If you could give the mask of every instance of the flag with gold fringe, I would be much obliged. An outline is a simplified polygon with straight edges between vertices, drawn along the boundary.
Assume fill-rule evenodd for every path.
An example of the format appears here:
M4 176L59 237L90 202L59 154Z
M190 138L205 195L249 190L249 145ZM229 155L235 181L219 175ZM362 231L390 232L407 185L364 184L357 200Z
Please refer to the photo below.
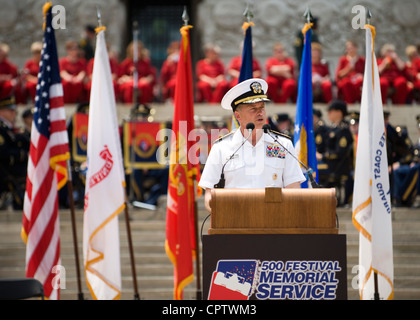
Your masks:
M178 65L174 101L174 112L171 142L167 208L165 249L167 254L174 266L174 299L178 300L183 299L183 288L193 280L193 259L195 255L195 219L194 215L195 193L195 181L199 179L200 170L197 164L192 164L189 152L193 144L188 138L189 133L194 129L194 119L193 88L189 31L192 26L182 26L180 31L182 36L180 54Z
M26 190L24 199L22 237L26 244L26 277L38 279L43 285L45 297L49 299L60 299L60 283L54 268L60 265L60 228L58 210L58 190L67 183L67 176L66 161L70 158L63 97L63 88L61 83L55 37L52 25L52 3L46 3L43 8L45 18L43 43L37 89L35 100L34 117L31 132L31 142L28 163Z
M297 155L300 161L309 168L314 171L315 180L318 181L315 138L314 136L313 123L313 105L312 82L311 44L312 31L311 24L306 23L302 31L305 39L300 70L298 88L297 105L295 118L294 137L294 143ZM307 180L300 185L306 189L310 184L308 186L308 178Z
M386 136L380 87L378 68L374 50L374 42L375 28L370 25L366 25L366 57L359 126L359 135L356 158L353 199L353 222L359 233L359 287L360 299L392 299L394 291L393 282L393 259L391 205L386 143Z
M90 101L87 152L87 167L83 230L83 251L86 282L93 298L103 300L120 299L121 293L121 278L119 233L118 214L122 212L125 207L125 181L115 99L110 66L105 39L105 26L96 29L97 35Z

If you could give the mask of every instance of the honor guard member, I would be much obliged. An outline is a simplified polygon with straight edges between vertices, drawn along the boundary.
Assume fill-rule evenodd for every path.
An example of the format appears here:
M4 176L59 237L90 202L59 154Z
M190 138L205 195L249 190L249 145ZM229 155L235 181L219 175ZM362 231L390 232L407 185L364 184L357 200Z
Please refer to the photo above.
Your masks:
M199 186L205 189L205 207L211 213L210 202L212 188L263 188L271 186L275 187L298 188L305 179L299 164L285 149L296 156L292 141L283 134L272 132L264 134L263 127L267 121L265 106L265 102L271 101L267 98L268 83L261 79L254 78L241 82L227 92L221 103L223 109L232 110L240 125L238 129L216 140L211 150L200 179ZM281 145L272 138L274 137L279 141Z
M10 97L0 100L0 194L4 200L4 195L10 192L13 197L13 209L21 209L23 206L23 199L25 190L26 178L26 168L28 157L28 152L19 140L15 132L14 125L16 119L17 113L14 97Z
M318 174L318 178L320 186L326 186L328 179L328 168L327 164L323 161L322 156L325 152L326 148L326 143L328 131L329 130L322 118L322 112L318 109L313 109L313 126L315 139L316 153Z
M353 182L350 175L352 168L353 137L348 124L344 119L347 114L347 104L343 101L338 100L331 103L328 109L328 117L331 123L328 131L326 143L326 149L322 159L327 163L328 167L329 177L327 187L336 187L338 198L338 204L341 206L348 205L351 199ZM342 191L344 191L344 196L342 196Z

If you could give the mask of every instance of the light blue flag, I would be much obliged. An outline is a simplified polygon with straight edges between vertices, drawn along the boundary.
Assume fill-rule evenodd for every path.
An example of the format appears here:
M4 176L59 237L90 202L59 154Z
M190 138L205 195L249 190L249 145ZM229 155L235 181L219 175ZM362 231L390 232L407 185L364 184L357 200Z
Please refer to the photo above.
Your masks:
M305 41L302 55L302 59L299 78L297 103L294 132L294 144L297 155L300 161L313 171L314 178L318 183L318 177L315 140L313 126L313 105L312 82L311 44L312 30L305 25L306 32L304 32ZM308 187L308 182L301 183L301 187L306 188ZM307 172L306 177L308 178Z

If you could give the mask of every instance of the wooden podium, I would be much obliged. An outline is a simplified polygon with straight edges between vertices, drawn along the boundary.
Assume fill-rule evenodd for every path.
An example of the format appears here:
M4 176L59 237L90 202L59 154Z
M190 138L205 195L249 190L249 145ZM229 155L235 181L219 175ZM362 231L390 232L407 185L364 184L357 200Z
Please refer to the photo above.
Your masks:
M298 189L274 188L267 188L263 189L212 189L210 206L212 210L209 235L220 234L339 234L336 222L336 197L334 188Z

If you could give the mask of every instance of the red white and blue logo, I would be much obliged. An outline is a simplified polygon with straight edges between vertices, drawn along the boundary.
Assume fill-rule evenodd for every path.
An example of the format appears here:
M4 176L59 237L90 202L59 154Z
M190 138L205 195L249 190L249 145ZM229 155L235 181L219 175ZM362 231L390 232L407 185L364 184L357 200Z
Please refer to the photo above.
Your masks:
M211 300L248 300L255 288L258 268L258 260L219 260L215 271L213 272L210 287L208 299Z

